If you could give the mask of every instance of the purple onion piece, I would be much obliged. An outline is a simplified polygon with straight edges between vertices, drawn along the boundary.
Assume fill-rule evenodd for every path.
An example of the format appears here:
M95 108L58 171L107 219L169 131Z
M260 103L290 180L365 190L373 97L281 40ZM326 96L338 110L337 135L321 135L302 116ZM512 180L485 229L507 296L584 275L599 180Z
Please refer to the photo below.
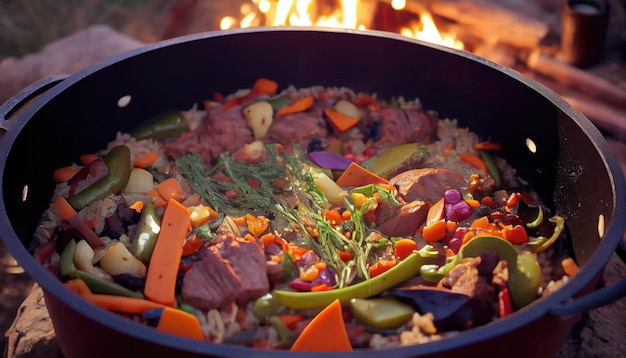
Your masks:
M321 261L320 257L314 252L310 250L303 254L297 265L300 268L306 269L305 270Z
M348 168L352 161L336 153L328 151L317 151L308 153L310 160L317 165L322 168L334 170L344 170Z
M473 210L469 204L466 201L462 200L455 204L445 204L446 218L449 220L457 222L460 222L468 218L473 214Z
M310 291L313 286L313 284L308 282L306 282L298 278L297 278L289 282L289 284L290 288L301 292L306 292Z
M333 274L327 269L322 269L324 270L320 270L318 276L313 280L312 285L315 286L322 284L326 284L329 287L334 287L336 284L334 274Z
M455 204L461 201L462 199L462 195L459 190L455 189L450 189L444 192L444 202L447 204Z

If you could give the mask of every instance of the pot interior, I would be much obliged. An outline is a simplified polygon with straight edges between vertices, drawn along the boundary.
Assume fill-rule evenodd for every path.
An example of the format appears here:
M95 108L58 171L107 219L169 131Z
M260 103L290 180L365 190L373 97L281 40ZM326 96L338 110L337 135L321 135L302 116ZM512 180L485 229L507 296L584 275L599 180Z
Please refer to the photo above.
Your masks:
M519 176L530 182L555 213L565 217L573 254L582 266L589 261L600 246L599 217L603 217L605 228L615 227L621 236L624 218L615 217L616 196L615 169L607 164L608 151L598 131L584 117L542 86L510 70L470 55L389 34L370 32L363 34L347 31L283 29L245 30L177 39L123 55L72 76L46 93L14 119L16 124L0 143L6 159L2 174L2 205L11 226L2 225L1 235L20 262L36 280L49 278L26 251L41 214L48 205L54 186L51 174L54 169L78 161L79 155L96 151L113 139L117 131L130 131L139 123L169 109L185 109L213 96L213 92L231 93L241 88L249 88L257 77L272 78L283 88L292 84L298 87L317 85L350 87L356 91L376 93L381 99L403 94L407 99L418 97L425 109L437 111L441 118L454 118L484 138L504 145L503 155L518 171ZM617 244L619 236L603 238L609 247L605 254L605 263ZM124 107L117 106L122 96L131 96L130 104ZM616 174L619 192L623 193L621 172ZM528 140L534 143L536 151L529 151Z

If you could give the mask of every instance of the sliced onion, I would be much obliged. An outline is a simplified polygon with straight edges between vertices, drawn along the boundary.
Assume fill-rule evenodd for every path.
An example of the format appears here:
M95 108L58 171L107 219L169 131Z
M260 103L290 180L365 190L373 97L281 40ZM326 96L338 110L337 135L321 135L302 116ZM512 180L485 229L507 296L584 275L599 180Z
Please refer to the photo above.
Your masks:
M328 151L317 151L308 153L309 158L317 165L322 168L334 170L344 170L348 168L352 161L336 153Z
M289 282L289 284L290 288L301 292L306 292L310 291L313 286L313 284L309 282L304 281L298 278L297 278Z

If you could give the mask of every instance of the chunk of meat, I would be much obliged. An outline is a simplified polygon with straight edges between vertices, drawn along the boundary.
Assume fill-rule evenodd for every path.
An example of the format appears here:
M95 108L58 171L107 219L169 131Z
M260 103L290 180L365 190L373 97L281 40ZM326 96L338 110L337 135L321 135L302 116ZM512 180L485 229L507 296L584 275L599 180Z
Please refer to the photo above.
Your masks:
M182 295L185 301L195 307L204 310L208 310L223 307L233 303L245 304L251 299L258 298L269 291L269 283L265 255L259 245L255 242L251 242L238 238L231 234L225 234L217 244L204 248L200 254L201 260L193 264L183 279Z
M289 148L297 143L303 148L307 148L310 141L314 138L323 138L329 136L325 121L319 108L312 108L311 110L290 114L276 118L274 122L264 137L263 141L267 143L281 143L285 148Z
M466 180L460 173L446 169L428 168L422 168L405 171L390 179L390 183L398 188L398 193L405 201L409 202L417 200L422 200L434 203L442 198L446 190L451 189L459 189L466 184Z
M240 105L236 105L226 110L216 109L210 111L197 129L193 131L184 133L178 137L164 144L164 149L166 154L175 158L178 158L190 153L198 153L205 164L210 164L213 159L218 157L222 152L227 151L233 152L245 143L249 143L253 141L252 131L247 125Z
M386 236L412 236L416 231L425 221L430 205L424 201L416 200L401 206L393 204L387 201L380 202L375 211L375 220L379 231Z
M464 312L466 323L466 328L477 325L483 324L489 322L494 312L494 303L496 299L495 288L489 284L485 278L479 275L478 266L481 262L480 256L468 261L457 265L449 271L447 275L439 282L438 287L444 287L449 288L452 292L461 293L471 297L468 307L472 309Z
M437 131L437 116L423 111L386 108L378 112L380 125L380 140L373 145L377 148L381 148L404 143L416 142L423 143L429 143L433 138ZM372 116L376 116L375 112Z

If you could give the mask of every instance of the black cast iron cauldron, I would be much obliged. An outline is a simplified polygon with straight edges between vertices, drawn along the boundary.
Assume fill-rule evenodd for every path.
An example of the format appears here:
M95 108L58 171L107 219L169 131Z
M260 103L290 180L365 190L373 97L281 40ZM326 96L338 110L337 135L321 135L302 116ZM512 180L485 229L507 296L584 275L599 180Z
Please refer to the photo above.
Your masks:
M382 351L358 351L358 356L472 357L477 355L534 357L554 355L581 312L612 302L626 293L626 279L614 285L596 290L603 269L620 242L626 222L626 187L622 173L599 131L582 115L549 90L515 72L472 55L386 33L320 29L258 28L189 36L151 45L116 57L71 76L31 87L0 107L6 132L0 142L0 235L14 257L43 288L59 343L66 357L90 357L275 356L277 352L211 344L163 334L86 303L63 287L60 282L37 263L26 250L41 214L48 204L55 184L50 177L54 169L76 160L79 154L98 151L120 131L131 131L138 123L169 109L184 109L211 96L214 91L229 93L248 86L259 77L271 78L284 87L290 84L298 86L324 85L348 86L358 91L375 92L382 98L403 94L408 98L419 97L425 108L439 111L440 117L458 118L460 126L467 126L484 137L505 145L503 155L517 168L520 176L530 181L555 212L565 216L573 253L582 271L552 297L538 301L507 318L437 342ZM129 95L132 99L128 106L118 107L118 98ZM535 143L536 152L529 150L528 141ZM21 105L35 95L39 96L28 105Z

